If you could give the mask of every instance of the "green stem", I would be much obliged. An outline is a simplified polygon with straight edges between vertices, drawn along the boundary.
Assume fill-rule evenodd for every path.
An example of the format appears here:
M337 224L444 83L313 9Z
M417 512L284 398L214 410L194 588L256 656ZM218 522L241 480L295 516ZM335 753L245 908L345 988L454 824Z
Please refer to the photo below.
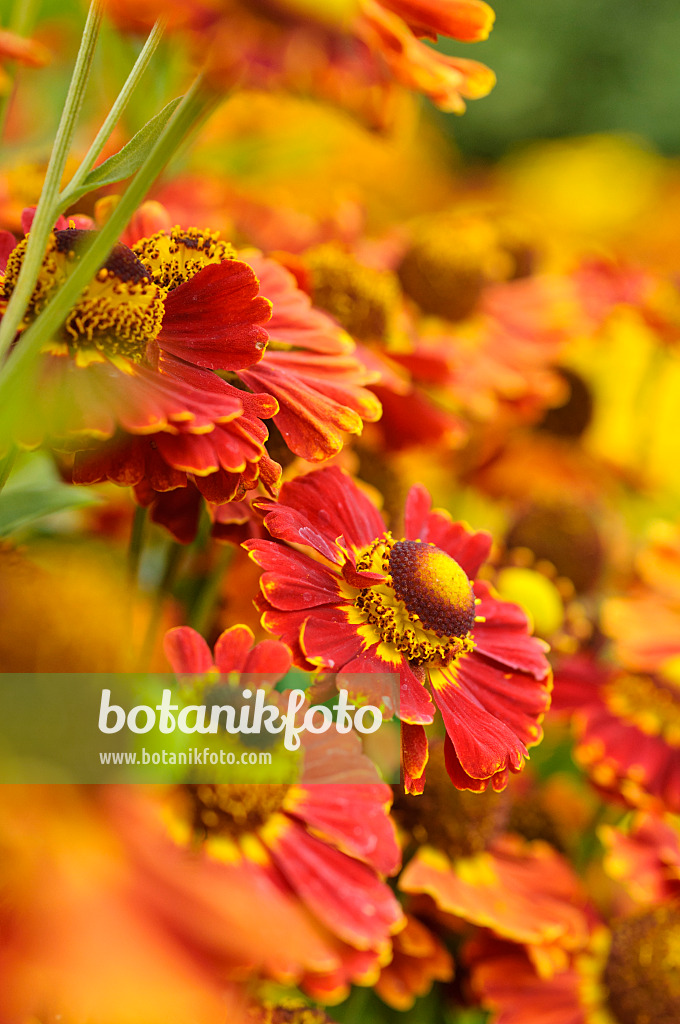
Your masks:
M28 37L31 33L36 20L40 0L15 0L14 6L8 27L10 31L22 37ZM13 93L14 81L18 65L15 60L4 66L5 74L9 82L7 91L0 99L0 140L3 136L7 117Z
M127 559L127 566L128 580L132 589L136 585L143 544L147 512L143 506L136 506L130 536Z
M151 186L191 129L199 124L216 105L216 97L203 91L201 75L186 94L111 215L100 231L96 233L68 279L37 318L23 334L6 365L0 383L0 402L17 388L33 366L43 346L59 329L82 292L106 258Z
M13 445L9 450L6 455L0 458L0 492L3 489L12 471L17 454L17 449Z
M133 92L146 69L162 37L165 23L159 19L154 26L127 79L89 150L69 183L60 196L60 210L64 210L70 205L68 196L73 195L92 169L103 148L129 101Z
M221 544L215 560L215 564L212 570L205 578L194 602L188 623L201 634L205 635L211 621L219 591L220 585L225 572L233 555L233 547L229 544Z
M140 655L139 670L147 670L153 655L158 628L160 623L165 600L171 593L175 581L177 577L185 549L182 545L176 542L170 542L168 548L162 577L154 595L151 613Z
M58 128L43 187L36 211L19 275L0 326L0 361L9 350L24 316L39 275L46 247L56 216L57 203L60 185L90 73L101 22L101 0L92 0L61 119Z

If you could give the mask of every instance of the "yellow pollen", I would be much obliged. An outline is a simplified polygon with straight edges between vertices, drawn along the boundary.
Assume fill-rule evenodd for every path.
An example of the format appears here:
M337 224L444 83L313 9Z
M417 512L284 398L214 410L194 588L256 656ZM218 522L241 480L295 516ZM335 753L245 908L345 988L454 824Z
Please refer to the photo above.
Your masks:
M382 641L390 650L399 652L413 662L421 664L444 663L475 648L471 632L475 619L475 599L471 584L463 570L454 559L433 545L419 541L394 541L389 533L365 550L357 561L358 571L382 572L386 575L385 583L361 589L354 599L350 620L362 626L359 631L371 642Z
M254 832L262 826L280 809L289 788L288 784L265 784L259 785L235 784L231 785L217 784L187 785L183 790L189 799L193 830L199 838L205 839L211 836L222 836L234 838Z
M184 229L176 226L169 232L161 231L148 238L140 240L133 247L133 251L145 267L154 283L170 291L189 280L208 265L220 263L228 259L234 259L236 255L234 248L227 242L220 240L219 232L201 231L195 228Z
M118 243L77 302L51 345L65 343L71 351L100 352L113 357L120 355L138 363L144 358L148 345L156 339L162 326L165 292L151 282L146 270L129 248ZM38 279L21 326L26 327L37 317L55 292L68 277L73 263L78 260L83 240L91 233L70 227L51 235ZM27 242L23 239L10 255L0 293L0 308L6 303L14 289L25 254Z

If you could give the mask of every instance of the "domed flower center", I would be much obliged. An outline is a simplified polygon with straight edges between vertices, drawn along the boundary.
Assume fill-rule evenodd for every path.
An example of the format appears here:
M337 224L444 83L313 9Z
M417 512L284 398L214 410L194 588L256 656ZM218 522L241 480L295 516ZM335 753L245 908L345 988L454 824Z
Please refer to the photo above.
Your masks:
M210 836L224 836L235 838L255 831L266 823L268 819L280 809L289 788L288 784L259 784L255 785L239 784L226 785L214 784L187 785L184 790L190 801L191 824L196 835L204 839Z
M351 256L335 246L329 244L320 246L307 253L305 260L310 273L313 304L331 314L355 339L363 341L379 340L389 341L399 294L397 282L390 273L363 266Z
M485 285L490 281L505 279L510 275L510 256L500 249L495 229L491 224L475 218L461 221L449 218L440 218L422 224L404 255L398 269L398 275L404 291L417 303L424 312L454 321L462 320L471 314L475 308Z
M493 839L503 831L508 814L509 805L507 795L490 791L482 794L456 790L452 784L445 767L443 742L430 743L430 754L427 767L427 784L423 794L416 799L397 791L392 810L393 815L399 827L407 835L407 841L415 846L430 845L440 850L452 859L471 856L486 850Z
M475 618L476 601L471 583L461 566L450 556L434 545L416 540L395 541L388 535L374 542L357 561L358 571L381 572L386 574L386 583L362 589L354 602L356 622L365 622L372 629L364 631L369 639L375 639L372 633L415 663L445 662L462 653L472 651L474 644L471 633Z
M680 911L677 906L665 906L625 919L614 925L610 951L604 974L604 981L608 991L608 1004L618 1024L675 1024L680 1018Z
M140 240L133 247L133 251L145 267L153 282L164 289L171 290L189 280L208 265L220 263L228 259L234 259L236 255L234 248L228 243L221 240L218 232L200 231L195 228L186 229L175 227L169 232L161 231L148 238Z
M635 725L643 732L648 735L661 737L670 745L677 748L680 744L680 689L672 681L650 676L633 674L614 677L605 687L605 699L608 706L613 713L627 722Z
M148 271L127 246L117 244L71 312L50 346L53 351L62 352L69 350L97 350L111 356L120 355L137 362L142 360L149 344L158 336L162 324L165 292L151 282ZM53 233L22 326L27 326L41 311L68 276L72 266L80 257L84 243L91 232L70 228ZM0 305L9 298L14 289L25 254L27 241L23 240L10 254L2 287Z

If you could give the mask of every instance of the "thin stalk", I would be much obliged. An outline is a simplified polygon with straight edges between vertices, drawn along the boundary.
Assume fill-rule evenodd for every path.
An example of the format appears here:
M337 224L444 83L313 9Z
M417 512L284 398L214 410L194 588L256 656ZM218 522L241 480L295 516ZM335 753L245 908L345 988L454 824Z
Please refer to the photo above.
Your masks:
M60 209L65 209L69 204L69 197L82 183L92 169L96 161L128 103L134 90L145 71L160 41L164 30L165 22L159 19L155 24L126 81L89 150L69 183L60 195Z
M127 558L127 570L128 580L132 590L136 585L139 571L139 567L143 545L147 511L143 506L136 506L131 529Z
M8 27L10 31L21 37L29 37L36 21L40 0L15 0L14 6ZM12 61L7 64L4 69L6 77L9 81L7 91L0 99L0 140L3 136L7 117L14 90L14 83L18 62Z
M68 279L33 323L27 328L6 364L0 382L0 401L18 386L32 367L43 346L59 329L82 292L106 258L151 186L191 129L201 122L216 104L216 98L203 92L201 75L199 76L183 99L102 229L96 233Z
M219 593L220 584L233 555L233 547L229 544L220 544L213 568L203 581L192 608L188 624L203 635L211 624L211 620Z
M17 453L16 447L11 447L7 453L0 460L0 492L3 489L11 473L16 459Z
M153 598L152 610L141 649L139 669L143 671L147 670L152 660L158 629L161 620L164 602L171 592L179 571L185 548L177 542L170 542L167 552L163 574Z
M39 275L48 239L54 223L60 184L89 77L102 17L101 0L92 0L67 96L28 241L26 251L17 282L0 325L0 361L9 350L25 313Z

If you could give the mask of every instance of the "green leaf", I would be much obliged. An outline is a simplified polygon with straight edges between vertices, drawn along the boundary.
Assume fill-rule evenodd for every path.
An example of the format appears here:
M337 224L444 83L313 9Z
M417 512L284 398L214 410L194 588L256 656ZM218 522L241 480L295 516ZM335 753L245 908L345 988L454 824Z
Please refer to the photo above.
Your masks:
M50 487L38 486L15 487L4 491L0 498L0 537L6 537L36 520L53 513L80 508L96 503L100 499L87 490L66 485L58 485Z
M68 185L60 197L62 208L73 205L83 196L96 189L130 177L139 169L168 122L183 97L177 97L171 101L139 130L125 146L91 171L79 186L71 191Z

